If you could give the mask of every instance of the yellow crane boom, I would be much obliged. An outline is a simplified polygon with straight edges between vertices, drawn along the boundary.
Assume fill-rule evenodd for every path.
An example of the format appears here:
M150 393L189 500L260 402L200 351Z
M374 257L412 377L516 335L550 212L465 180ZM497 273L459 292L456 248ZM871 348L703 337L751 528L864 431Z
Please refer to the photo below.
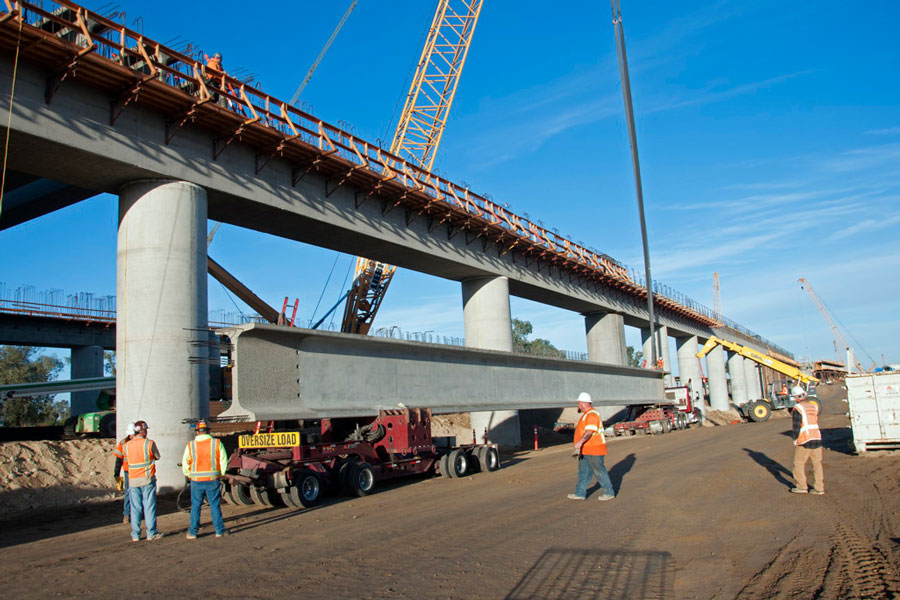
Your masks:
M711 336L696 355L698 358L702 358L718 345L721 345L731 351L755 362L763 366L768 367L793 379L805 383L818 382L818 379L810 375L804 373L797 368L761 353L749 347L714 336Z
M427 170L432 168L481 9L484 0L439 0L391 146L391 152ZM342 328L343 332L367 334L397 266L358 256L356 264L353 285L348 292Z

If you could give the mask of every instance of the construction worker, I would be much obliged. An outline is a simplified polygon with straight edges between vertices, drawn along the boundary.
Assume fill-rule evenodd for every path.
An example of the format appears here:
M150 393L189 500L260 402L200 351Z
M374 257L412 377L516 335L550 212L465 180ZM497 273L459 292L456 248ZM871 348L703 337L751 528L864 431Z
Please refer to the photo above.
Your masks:
M143 419L134 423L134 437L124 445L124 458L127 465L129 477L129 489L131 508L131 533L133 542L140 541L142 516L146 522L147 540L154 540L163 537L162 533L157 530L156 517L156 476L155 461L160 459L160 454L156 443L148 438L148 425Z
M794 438L795 452L793 464L793 474L796 484L790 491L797 494L803 494L810 493L816 495L824 495L824 481L822 461L823 454L821 433L818 424L819 407L817 403L809 400L806 392L800 385L796 385L791 389L791 394L796 403L792 410L792 437ZM812 490L808 490L805 469L807 459L812 462L814 478L814 485Z
M206 69L207 69L205 82L208 87L213 88L212 95L213 102L220 104L220 97L217 91L225 88L225 74L222 63L222 54L217 52L211 57L205 54L206 62Z
M610 477L604 463L607 452L602 420L598 412L594 409L591 396L585 392L581 392L577 399L578 411L582 414L575 428L573 456L578 457L578 472L575 493L569 494L567 498L573 500L586 500L587 488L592 476L596 478L602 489L602 493L597 499L601 501L606 501L614 499L615 495Z
M227 454L221 441L209 435L207 422L202 420L197 423L195 439L187 444L182 459L183 474L190 479L191 499L190 525L186 538L190 540L196 540L199 528L200 513L204 497L208 500L216 538L227 535L221 511L221 492L220 480L227 467Z
M130 520L130 496L128 491L129 487L129 480L127 463L124 462L124 445L134 437L134 423L128 423L124 431L125 437L119 440L113 452L115 458L114 471L114 477L117 491L124 492L123 513L123 523L128 523Z

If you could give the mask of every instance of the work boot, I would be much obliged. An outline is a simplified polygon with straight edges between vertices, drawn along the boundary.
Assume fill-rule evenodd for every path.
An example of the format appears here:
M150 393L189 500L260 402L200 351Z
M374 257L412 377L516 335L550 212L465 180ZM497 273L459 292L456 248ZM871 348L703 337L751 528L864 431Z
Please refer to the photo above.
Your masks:
M605 494L601 494L598 498L599 501L608 501L613 499L616 497L613 495Z
M188 533L187 532L186 539L191 540L196 540L197 538L196 534Z
M809 490L795 487L791 488L790 492L796 494L807 494Z
M814 489L809 491L809 493L813 495L824 495L826 491L822 490L817 490Z
M148 536L147 540L156 540L160 539L165 536L162 532L158 532L152 536Z
M127 516L123 516L123 518L122 523L126 524L130 524L130 518Z
M579 496L575 494L569 494L568 493L567 498L571 500L584 500L587 498Z
M224 536L228 536L231 534L226 530L221 533L216 533L215 536L217 538L226 537Z

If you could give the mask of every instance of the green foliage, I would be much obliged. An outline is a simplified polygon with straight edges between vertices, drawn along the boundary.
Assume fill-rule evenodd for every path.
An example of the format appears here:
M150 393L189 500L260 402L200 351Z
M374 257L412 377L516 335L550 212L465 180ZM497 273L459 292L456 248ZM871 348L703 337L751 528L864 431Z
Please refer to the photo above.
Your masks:
M50 381L63 367L63 361L51 356L38 354L38 349L33 347L7 346L0 346L0 384L31 383ZM54 401L54 395L7 399L1 403L0 412L4 426L32 426L60 424L68 418L69 410L67 401Z
M533 325L529 322L513 318L512 323L513 351L545 356L565 358L565 353L559 350L548 340L539 338L532 340L528 340L528 336L533 332Z
M643 351L635 351L634 346L626 346L626 365L634 367L640 367L643 360Z

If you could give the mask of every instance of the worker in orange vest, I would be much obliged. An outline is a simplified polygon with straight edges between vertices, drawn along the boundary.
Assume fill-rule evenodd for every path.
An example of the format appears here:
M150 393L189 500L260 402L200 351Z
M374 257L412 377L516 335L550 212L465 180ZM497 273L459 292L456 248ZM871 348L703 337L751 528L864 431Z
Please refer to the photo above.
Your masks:
M146 522L147 540L155 540L164 536L157 530L156 515L156 473L155 462L161 458L156 443L147 437L149 427L145 421L139 420L134 423L135 432L134 437L124 445L124 460L127 465L129 477L129 490L131 509L131 533L133 542L140 541L142 516Z
M225 73L222 62L222 54L217 52L211 57L205 54L206 62L206 77L205 82L209 87L213 88L212 97L214 102L219 103L220 97L216 90L225 89Z
M115 458L114 471L114 477L117 491L124 491L123 514L123 523L128 523L130 520L130 503L128 467L124 460L124 445L134 437L134 423L128 423L125 429L125 437L119 440L113 452Z
M793 464L793 474L796 484L790 491L797 494L803 494L810 493L816 495L824 495L824 479L822 462L823 456L822 439L818 424L819 407L817 403L809 400L806 392L800 385L795 385L792 389L792 395L796 403L792 410L792 437L794 438L795 452ZM812 462L814 478L814 485L812 490L808 490L805 468L807 460Z
M183 454L182 463L183 474L190 479L191 499L190 525L186 538L192 540L197 538L199 527L200 513L204 497L208 500L216 538L227 535L221 511L221 489L220 480L226 470L228 461L227 454L221 441L210 436L207 423L202 420L197 423L195 439L188 443Z
M569 494L567 498L573 500L586 500L587 488L592 476L596 478L602 489L602 493L597 499L601 501L612 500L615 496L613 486L604 463L607 452L602 420L598 412L594 409L591 395L582 391L577 398L578 411L582 414L575 428L573 455L578 458L578 472L575 493Z

